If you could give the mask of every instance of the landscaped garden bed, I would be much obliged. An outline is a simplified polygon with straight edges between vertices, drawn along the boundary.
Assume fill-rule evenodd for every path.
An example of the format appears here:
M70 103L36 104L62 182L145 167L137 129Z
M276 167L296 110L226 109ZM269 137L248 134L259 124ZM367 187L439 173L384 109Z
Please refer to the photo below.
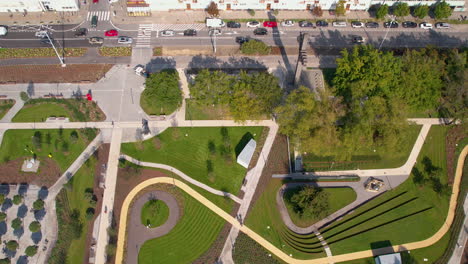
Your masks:
M2 119L10 109L14 106L15 102L15 100L11 99L6 99L4 100L0 100L0 119Z
M106 117L95 101L89 101L82 99L54 99L56 98L46 99L41 98L37 99L30 99L26 102L24 107L13 117L12 122L44 122L49 117L68 117L71 122L78 122L101 121L105 120Z
M50 57L55 57L57 56L53 48L0 48L0 59L6 59L27 58ZM87 48L65 48L64 50L58 49L59 54L64 54L65 57L78 57L82 56L87 52Z
M158 73L151 74L145 81L145 89L141 95L140 104L143 110L150 115L169 115L178 109L182 104L182 93L179 87L179 76L176 70L171 69L169 70L165 70Z
M127 57L132 55L132 48L130 47L100 47L98 50L98 51L101 56L120 57Z

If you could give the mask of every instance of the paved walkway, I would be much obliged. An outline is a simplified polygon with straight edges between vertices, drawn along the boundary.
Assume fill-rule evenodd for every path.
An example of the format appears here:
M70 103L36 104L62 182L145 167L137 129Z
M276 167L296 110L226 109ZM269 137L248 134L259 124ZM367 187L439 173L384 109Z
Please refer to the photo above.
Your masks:
M171 166L163 164L158 163L146 162L140 161L134 158L124 154L123 153L120 157L135 164L146 167L157 168L162 169L173 172L182 178L186 181L211 193L216 195L228 197L237 203L241 203L242 200L236 196L230 193L217 190L209 186L194 179L177 169Z
M135 201L133 202L130 215L129 214L130 221L128 225L127 250L126 259L125 263L138 263L138 258L139 250L145 241L165 235L173 229L177 223L180 217L180 209L175 198L169 193L162 191L152 191L144 194ZM161 226L153 228L148 228L141 223L141 212L143 207L146 202L153 199L162 200L169 208L169 216L166 222Z
M182 182L175 179L175 185L203 204L208 208L254 240L268 250L287 263L310 264L316 264L340 262L370 257L377 255L416 249L430 246L440 240L446 233L452 224L456 207L459 190L463 169L464 162L468 152L468 145L463 150L459 157L453 187L453 191L451 196L447 218L441 228L432 236L425 240L372 250L368 250L318 259L308 260L303 260L295 259L286 254L259 235L244 225L243 226L233 217ZM173 178L161 177L147 180L136 186L129 194L124 201L122 208L119 226L118 241L116 255L116 264L122 263L123 258L126 231L128 210L131 202L135 196L146 187L154 184L161 183L173 184Z
M465 217L463 223L464 223L461 227L457 242L452 255L448 263L449 264L463 264L461 260L465 257L463 255L467 241L468 237L468 193L465 198L464 207ZM459 230L454 230L455 233ZM464 176L467 177L467 175Z

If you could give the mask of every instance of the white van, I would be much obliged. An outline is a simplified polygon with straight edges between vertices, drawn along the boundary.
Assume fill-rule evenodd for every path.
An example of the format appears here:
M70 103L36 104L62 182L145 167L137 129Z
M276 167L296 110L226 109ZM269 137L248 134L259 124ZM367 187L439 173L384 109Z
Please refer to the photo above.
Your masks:
M8 32L7 26L0 26L0 36L6 36Z
M343 21L336 21L332 23L333 27L347 27L347 23Z

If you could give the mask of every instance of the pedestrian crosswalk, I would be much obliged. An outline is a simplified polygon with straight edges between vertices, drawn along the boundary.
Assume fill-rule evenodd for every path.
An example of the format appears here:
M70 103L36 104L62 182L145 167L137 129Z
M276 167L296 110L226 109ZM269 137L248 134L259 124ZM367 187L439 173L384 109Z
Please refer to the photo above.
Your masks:
M91 21L91 20L93 16L97 16L98 17L98 21L105 21L110 20L110 11L90 11L92 12L88 12L87 17L87 21Z
M153 24L153 31L171 30L178 31L182 31L187 29L191 29L200 30L206 28L205 24L201 24L197 23L199 24L170 24L172 25L164 24Z
M141 24L139 25L138 34L135 46L138 47L142 48L145 47L149 48L151 43L151 35L153 28L153 24Z

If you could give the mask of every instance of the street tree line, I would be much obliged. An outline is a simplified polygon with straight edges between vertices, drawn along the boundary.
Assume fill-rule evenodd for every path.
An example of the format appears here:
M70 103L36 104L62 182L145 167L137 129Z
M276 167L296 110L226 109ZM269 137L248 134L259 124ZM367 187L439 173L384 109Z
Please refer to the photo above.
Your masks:
M449 17L452 13L452 9L449 4L444 1L440 1L430 6L422 4L412 7L412 13L410 7L407 3L401 2L395 2L391 7L386 4L381 5L377 5L372 8L375 12L376 19L382 19L391 12L391 14L400 17L404 17L410 15L410 13L415 17L422 19L429 15L430 10L434 18L439 19L444 19Z
M324 155L338 154L337 159L348 160L355 151L364 148L378 148L390 151L397 150L405 144L409 133L407 119L410 113L422 113L435 109L440 116L457 118L462 121L466 116L468 107L467 90L467 51L426 49L416 50L408 50L401 56L396 56L392 53L380 51L370 46L357 46L351 51L343 50L341 58L337 59L337 66L330 91L325 91L315 94L310 89L302 87L291 92L286 98L284 104L276 108L277 121L280 125L280 132L289 136L293 142L301 151ZM332 152L338 148L344 150L337 153Z

